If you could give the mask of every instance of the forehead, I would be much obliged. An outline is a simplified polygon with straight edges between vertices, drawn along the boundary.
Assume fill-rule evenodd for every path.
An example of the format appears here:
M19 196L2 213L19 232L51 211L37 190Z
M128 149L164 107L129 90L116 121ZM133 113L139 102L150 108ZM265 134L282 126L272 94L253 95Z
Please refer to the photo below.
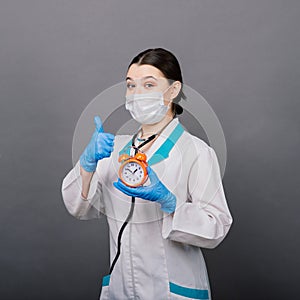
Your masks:
M158 78L165 78L164 74L157 68L151 65L146 65L148 64L142 65L132 64L129 69L127 73L127 77L129 77L133 79L137 79L142 78L148 76L152 76Z

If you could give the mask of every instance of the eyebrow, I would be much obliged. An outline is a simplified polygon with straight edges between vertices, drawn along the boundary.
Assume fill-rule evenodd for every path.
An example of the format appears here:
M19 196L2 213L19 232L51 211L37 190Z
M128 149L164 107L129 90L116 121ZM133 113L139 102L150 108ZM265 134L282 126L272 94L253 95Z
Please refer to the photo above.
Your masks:
M157 81L157 79L155 77L151 76L146 76L140 79L147 79L151 78ZM135 80L130 77L126 77L126 81L129 80L130 80L134 81Z

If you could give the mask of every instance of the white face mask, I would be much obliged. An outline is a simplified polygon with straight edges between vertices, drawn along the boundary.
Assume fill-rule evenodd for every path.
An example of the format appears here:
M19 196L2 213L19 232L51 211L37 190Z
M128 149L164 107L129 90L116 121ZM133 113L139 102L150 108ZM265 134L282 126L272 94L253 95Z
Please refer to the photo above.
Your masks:
M164 101L163 94L171 87L169 87L163 92L154 92L143 94L134 94L126 96L126 101L125 105L126 109L130 112L131 116L138 122L142 124L153 124L158 122L162 120L165 116L171 104L171 100L168 105L164 105Z

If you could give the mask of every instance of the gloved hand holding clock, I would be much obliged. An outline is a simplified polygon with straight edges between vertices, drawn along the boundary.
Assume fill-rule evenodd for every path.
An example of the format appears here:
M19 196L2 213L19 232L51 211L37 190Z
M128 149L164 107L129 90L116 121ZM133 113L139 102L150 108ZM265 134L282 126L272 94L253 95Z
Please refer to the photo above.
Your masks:
M149 186L130 187L126 185L118 178L118 182L113 182L113 185L122 192L129 196L138 197L146 200L153 201L157 202L161 204L161 208L164 212L169 213L174 213L176 206L176 196L168 190L165 186L159 179L155 172L154 172L150 166L147 166L147 172L151 182Z

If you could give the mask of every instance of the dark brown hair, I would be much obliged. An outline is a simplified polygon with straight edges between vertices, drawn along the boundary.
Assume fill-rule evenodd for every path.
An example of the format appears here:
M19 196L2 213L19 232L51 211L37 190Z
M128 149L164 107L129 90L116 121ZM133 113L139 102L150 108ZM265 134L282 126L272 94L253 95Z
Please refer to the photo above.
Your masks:
M169 81L170 85L174 81L179 81L183 84L181 69L178 61L176 57L169 51L162 48L156 48L152 49L148 49L140 53L135 57L133 59L129 65L127 71L132 64L145 65L143 64L151 65L155 67L160 70ZM174 116L183 112L183 108L177 103L182 99L187 99L183 92L182 87L177 97L173 100L172 107L172 111Z

